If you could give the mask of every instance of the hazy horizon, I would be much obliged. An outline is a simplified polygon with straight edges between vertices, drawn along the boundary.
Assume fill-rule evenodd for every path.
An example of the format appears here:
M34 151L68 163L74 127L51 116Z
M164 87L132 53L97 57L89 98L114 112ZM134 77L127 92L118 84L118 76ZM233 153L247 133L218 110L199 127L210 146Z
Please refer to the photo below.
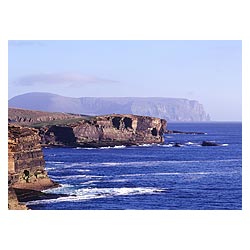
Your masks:
M212 121L242 121L241 102L241 91L242 87L241 80L241 41L220 40L216 41L188 41L140 40L109 41L105 40L93 41L88 40L84 41L26 41L9 41L9 99L15 96L30 92L45 92L70 97L144 97L177 98L192 100L196 100L203 105L205 110L210 116Z

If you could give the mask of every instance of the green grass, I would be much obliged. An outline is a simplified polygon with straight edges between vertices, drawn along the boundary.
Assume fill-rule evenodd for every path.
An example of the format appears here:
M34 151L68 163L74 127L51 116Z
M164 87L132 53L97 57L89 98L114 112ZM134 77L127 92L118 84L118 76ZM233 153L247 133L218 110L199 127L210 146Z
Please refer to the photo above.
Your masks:
M43 122L35 123L32 124L31 127L38 128L46 126L61 125L66 125L79 122L83 120L89 120L93 117L83 116L85 117L75 118L67 119L63 119L48 121Z

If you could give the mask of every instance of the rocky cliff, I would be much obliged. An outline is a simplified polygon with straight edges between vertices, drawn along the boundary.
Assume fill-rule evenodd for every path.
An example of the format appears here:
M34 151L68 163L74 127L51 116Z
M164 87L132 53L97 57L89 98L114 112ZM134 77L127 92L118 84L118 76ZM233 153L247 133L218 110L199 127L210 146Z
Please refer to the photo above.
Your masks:
M39 129L39 134L42 144L51 146L90 147L96 147L122 145L136 145L146 143L162 143L164 140L163 135L166 129L166 121L163 119L146 116L130 115L131 114L123 115L115 114L92 117L94 116L82 116L70 114L46 112L9 108L9 120L12 124L23 125L31 127L35 127Z
M42 148L40 142L40 137L37 130L32 128L24 127L13 125L9 125L8 130L8 174L9 196L9 209L17 209L17 205L16 196L14 192L15 188L22 189L42 190L48 188L52 187L56 185L48 176L45 170L45 163L43 155Z
M88 115L102 115L115 113L122 114L132 114L137 115L157 117L171 121L184 121L188 122L197 121L210 121L210 116L206 113L202 104L195 100L191 100L180 98L176 98L144 97L146 98L138 97L118 97L114 98L102 97L86 97L76 98L66 97L49 93L41 93L29 93L17 96L9 100L9 107L16 107L34 110L42 110L52 112L61 112L76 113Z
M9 209L28 209L25 205L20 204L19 201L28 201L31 197L40 198L44 198L44 193L39 193L40 190L57 186L48 176L45 170L45 163L41 145L50 146L89 147L115 146L124 145L130 146L147 143L163 143L164 139L163 135L166 129L166 121L162 119L145 116L127 115L122 115L116 114L93 117L87 117L62 114L57 114L24 110L9 109L9 119L8 134L8 183L9 187L8 198L8 205ZM37 129L31 127L36 125ZM19 126L21 124L26 126Z
M131 145L136 145L146 143L163 143L163 137L166 127L166 121L162 119L143 116L112 114L114 115L100 116L94 117L91 119L79 121L76 123L64 125L57 125L41 127L40 130L40 134L43 144L54 146L65 146L100 147L104 146Z

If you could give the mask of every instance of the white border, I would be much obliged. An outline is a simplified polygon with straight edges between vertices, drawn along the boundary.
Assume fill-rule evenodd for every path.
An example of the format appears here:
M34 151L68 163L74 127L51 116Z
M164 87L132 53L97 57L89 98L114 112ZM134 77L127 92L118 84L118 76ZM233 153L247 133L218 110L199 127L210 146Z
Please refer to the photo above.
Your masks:
M36 248L41 249L45 247L58 249L63 248L74 249L78 248L103 249L193 249L249 249L249 213L250 208L249 197L249 151L248 144L245 138L249 138L249 118L248 111L249 85L249 58L250 54L247 21L249 15L247 5L242 1L201 1L195 0L183 1L128 1L99 1L95 0L89 1L59 1L3 0L0 4L0 64L1 102L1 150L0 197L2 244L12 249L23 249ZM7 70L8 66L7 41L12 39L57 40L66 39L70 40L97 39L134 39L199 40L230 39L243 41L243 211L237 211L7 211L7 202L7 155Z

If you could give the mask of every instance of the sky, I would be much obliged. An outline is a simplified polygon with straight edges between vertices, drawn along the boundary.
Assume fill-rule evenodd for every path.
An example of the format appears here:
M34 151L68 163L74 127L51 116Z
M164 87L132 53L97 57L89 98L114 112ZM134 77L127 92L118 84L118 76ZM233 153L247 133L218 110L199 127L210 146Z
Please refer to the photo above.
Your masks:
M17 95L32 92L46 92L73 97L164 97L185 98L199 101L213 121L242 121L242 44L240 40L158 40L71 40L66 41L62 40L10 40L8 46L8 75L9 79L8 90L9 99Z

